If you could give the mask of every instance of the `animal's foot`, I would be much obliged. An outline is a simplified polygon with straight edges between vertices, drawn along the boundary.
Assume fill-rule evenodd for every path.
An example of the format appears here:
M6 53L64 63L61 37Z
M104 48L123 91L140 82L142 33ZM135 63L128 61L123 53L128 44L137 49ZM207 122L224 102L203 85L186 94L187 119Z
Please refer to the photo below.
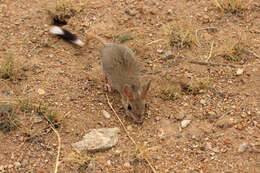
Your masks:
M110 84L106 83L105 82L104 87L105 91L108 92L112 92L112 88Z

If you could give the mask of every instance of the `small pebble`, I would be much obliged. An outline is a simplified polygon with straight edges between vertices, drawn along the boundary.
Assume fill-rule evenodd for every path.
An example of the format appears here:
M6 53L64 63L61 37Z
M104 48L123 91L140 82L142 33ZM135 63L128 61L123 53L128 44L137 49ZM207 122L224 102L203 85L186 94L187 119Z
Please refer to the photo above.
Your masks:
M111 118L111 116L106 110L102 110L102 112L103 116L107 119Z
M43 89L39 88L38 91L39 94L42 95L46 93Z
M172 14L172 9L169 9L167 12L167 14Z
M245 152L246 148L247 150L248 144L249 143L244 143L240 144L240 145L238 149L238 152L242 153Z
M164 59L168 58L172 58L173 56L173 52L170 50L169 50L165 52L163 56Z
M183 120L186 116L184 113L180 112L174 115L174 117L178 120Z
M244 70L240 68L238 70L237 68L236 74L238 75L242 75Z
M22 168L23 167L26 167L28 164L28 160L27 159L23 159L21 163Z
M21 163L19 162L15 162L14 165L16 169L20 168L21 167Z
M201 104L205 105L206 104L206 100L202 99L200 101Z
M162 52L163 54L163 50L161 49L157 49L157 52L161 54Z
M127 130L132 131L133 129L131 125L128 125L127 128Z
M124 163L124 166L129 168L130 167L131 167L130 163L128 162Z
M160 116L156 116L155 119L157 121L158 121L162 118Z
M107 165L111 166L109 165L111 165L111 160L107 160Z
M185 128L190 124L191 120L183 120L181 123L181 127L184 128Z
M139 13L138 13L134 16L138 19L140 19L141 18L141 14Z

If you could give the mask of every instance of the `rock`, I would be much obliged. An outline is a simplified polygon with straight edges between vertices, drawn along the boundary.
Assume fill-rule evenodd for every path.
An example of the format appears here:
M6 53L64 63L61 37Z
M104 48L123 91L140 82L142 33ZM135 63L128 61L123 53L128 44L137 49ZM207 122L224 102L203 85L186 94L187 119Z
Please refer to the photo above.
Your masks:
M111 165L111 160L107 160L107 165L111 166L109 165Z
M180 112L174 115L174 117L178 120L182 120L187 116L182 112Z
M35 153L30 151L27 152L29 153L27 153L29 157L34 157L35 155Z
M141 18L141 14L139 13L138 13L134 16L138 19L140 19Z
M161 49L157 49L157 52L161 54L163 53L163 50Z
M211 111L209 111L208 114L211 115L215 115L215 112Z
M212 123L216 120L217 120L218 116L216 114L214 115L209 115L208 118L209 122Z
M127 163L124 163L124 166L128 168L132 167L131 166L129 162L125 162Z
M127 9L126 8L125 13L131 16L135 16L137 13L138 15L138 11L133 9L134 10Z
M217 121L218 116L214 113L216 112L210 111L207 113L207 119L208 119L210 123L213 123L216 119Z
M39 94L42 95L46 93L43 89L39 88L38 91Z
M209 23L210 21L210 17L206 15L204 15L202 20L204 24L205 23Z
M236 75L240 76L238 75L242 75L244 70L240 68L238 70L237 68Z
M198 142L200 141L200 138L197 136L193 135L192 138L194 140Z
M21 167L21 163L19 162L15 162L14 165L15 168L17 169Z
M102 112L103 116L107 119L111 118L111 116L106 110L102 110Z
M132 131L133 129L131 125L128 125L127 128L128 131Z
M173 52L170 50L169 50L165 52L163 56L164 59L172 58L173 56Z
M155 119L157 121L158 121L162 118L160 116L156 116Z
M223 118L218 120L215 124L217 127L222 128L228 128L233 126L234 124L234 119L229 117L225 117Z
M167 14L172 14L173 13L172 9L169 9L167 12Z
M191 120L183 120L181 123L181 127L184 128L185 128L190 124Z
M158 131L158 137L162 139L166 138L165 137L165 131L161 128L159 128Z
M212 151L216 153L219 153L219 149L215 148L217 147L212 147L212 144L208 142L207 141L206 146L207 149Z
M206 104L206 100L202 99L200 101L201 104L205 105Z
M247 148L248 147L248 143L244 143L240 144L240 145L238 149L238 152L241 153L245 152L245 151Z
M32 119L33 123L37 123L35 124L42 122L43 121L41 117L40 116L37 116L33 117L33 121Z
M118 128L102 128L100 129L93 129L87 134L82 138L84 139L80 141L72 144L73 149L76 151L80 151L84 150L91 151L105 150L110 148L117 144L118 140L118 135L117 135L120 131L120 129Z

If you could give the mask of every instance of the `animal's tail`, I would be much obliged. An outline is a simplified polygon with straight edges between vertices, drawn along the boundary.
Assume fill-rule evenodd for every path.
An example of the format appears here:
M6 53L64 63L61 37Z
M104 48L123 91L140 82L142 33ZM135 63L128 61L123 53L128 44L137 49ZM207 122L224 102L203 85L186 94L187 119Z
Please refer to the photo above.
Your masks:
M66 41L68 41L73 43L81 47L85 45L84 44L81 40L77 38L77 36L66 30L58 26L54 26L56 25L52 26L51 25L50 32L51 33L60 37Z
M81 40L77 38L77 36L71 33L71 32L64 29L58 26L53 25L50 29L50 33L51 33L60 37L66 41L72 42L73 43L79 46L83 47L84 45L84 44ZM87 35L89 39L95 39L100 42L104 45L106 44L106 41L102 38L98 36L92 32L89 32Z

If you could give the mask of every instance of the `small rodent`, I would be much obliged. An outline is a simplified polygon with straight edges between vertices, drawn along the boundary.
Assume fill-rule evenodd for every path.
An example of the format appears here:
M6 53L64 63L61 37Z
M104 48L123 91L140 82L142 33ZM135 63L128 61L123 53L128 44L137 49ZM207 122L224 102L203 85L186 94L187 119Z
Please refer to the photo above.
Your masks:
M121 97L121 101L126 112L128 116L131 116L136 123L143 123L143 116L145 113L145 98L150 87L151 80L145 81L141 79L140 74L140 70L141 65L137 59L133 51L125 45L121 44L112 43L108 43L103 39L92 32L87 33L87 38L93 38L97 40L102 43L104 47L101 51L100 56L104 77L105 89L110 92L112 87L116 89L120 93ZM65 40L73 43L79 46L83 47L84 43L76 37L77 36L68 31L57 26L52 26L50 29L50 33L54 34L59 36Z

